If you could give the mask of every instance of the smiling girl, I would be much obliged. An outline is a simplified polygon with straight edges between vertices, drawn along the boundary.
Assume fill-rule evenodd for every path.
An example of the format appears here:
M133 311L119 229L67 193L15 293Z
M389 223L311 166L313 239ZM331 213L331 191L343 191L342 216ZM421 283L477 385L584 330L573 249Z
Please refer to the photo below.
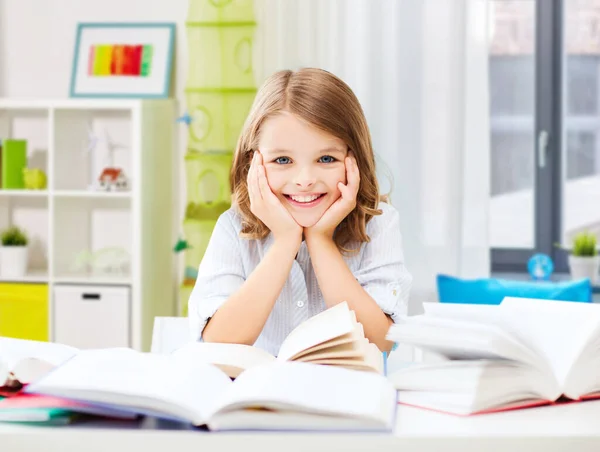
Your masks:
M412 278L404 266L398 211L380 199L371 140L365 117L356 96L343 81L325 70L306 68L298 71L280 71L271 76L260 89L245 124L236 148L231 175L233 198L232 208L220 215L199 268L198 278L189 300L189 318L193 336L206 342L222 342L252 344L276 355L283 340L301 322L345 300L363 326L366 337L383 351L389 351L393 344L384 339L390 324L404 314Z

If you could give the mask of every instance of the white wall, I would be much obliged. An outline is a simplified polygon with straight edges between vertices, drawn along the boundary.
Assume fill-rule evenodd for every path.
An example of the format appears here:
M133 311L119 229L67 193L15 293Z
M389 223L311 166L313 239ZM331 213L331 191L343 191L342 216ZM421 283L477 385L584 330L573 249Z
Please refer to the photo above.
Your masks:
M178 100L181 114L185 106L183 94L187 72L187 41L184 29L189 0L0 0L0 97L21 98L68 98L69 92L72 62L74 51L77 23L82 22L171 22L177 23L176 48L174 63L173 94ZM179 165L176 169L174 201L179 215L174 220L175 235L179 232L184 209L182 201L185 195L183 156L186 144L186 127L181 125L179 131L177 152Z
M68 97L71 68L75 42L76 27L78 22L146 21L177 22L178 26L175 87L176 93L181 92L185 78L185 31L184 27L188 0L26 0L0 0L0 62L1 66L0 95L9 97L28 98L34 97L55 98Z

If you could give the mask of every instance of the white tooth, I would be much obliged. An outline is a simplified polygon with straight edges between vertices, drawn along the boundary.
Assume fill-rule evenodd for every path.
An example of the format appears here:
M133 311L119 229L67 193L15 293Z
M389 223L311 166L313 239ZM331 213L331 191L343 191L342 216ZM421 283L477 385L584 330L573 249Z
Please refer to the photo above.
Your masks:
M313 201L319 197L319 195L315 195L311 196L291 196L292 199L297 202L305 203Z

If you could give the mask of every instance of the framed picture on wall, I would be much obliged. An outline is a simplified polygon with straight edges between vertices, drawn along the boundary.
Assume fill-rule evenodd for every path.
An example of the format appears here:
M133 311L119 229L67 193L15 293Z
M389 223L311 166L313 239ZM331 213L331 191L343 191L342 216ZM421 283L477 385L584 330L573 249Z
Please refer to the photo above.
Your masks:
M162 98L169 97L170 91L175 35L175 23L79 23L77 30L70 88L70 97L123 98Z

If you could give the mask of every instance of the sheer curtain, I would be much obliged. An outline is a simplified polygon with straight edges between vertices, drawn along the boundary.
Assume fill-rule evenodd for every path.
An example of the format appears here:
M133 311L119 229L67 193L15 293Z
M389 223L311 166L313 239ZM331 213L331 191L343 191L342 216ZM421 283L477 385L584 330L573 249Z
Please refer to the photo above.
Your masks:
M489 155L487 39L488 5L487 0L255 0L259 25L256 46L256 75L259 83L269 74L278 69L317 66L331 71L345 80L357 94L365 111L372 133L382 189L391 191L392 202L401 213L406 262L414 278L409 312L418 312L422 301L436 299L435 277L438 272L468 277L488 275L489 271L488 223L489 175Z

